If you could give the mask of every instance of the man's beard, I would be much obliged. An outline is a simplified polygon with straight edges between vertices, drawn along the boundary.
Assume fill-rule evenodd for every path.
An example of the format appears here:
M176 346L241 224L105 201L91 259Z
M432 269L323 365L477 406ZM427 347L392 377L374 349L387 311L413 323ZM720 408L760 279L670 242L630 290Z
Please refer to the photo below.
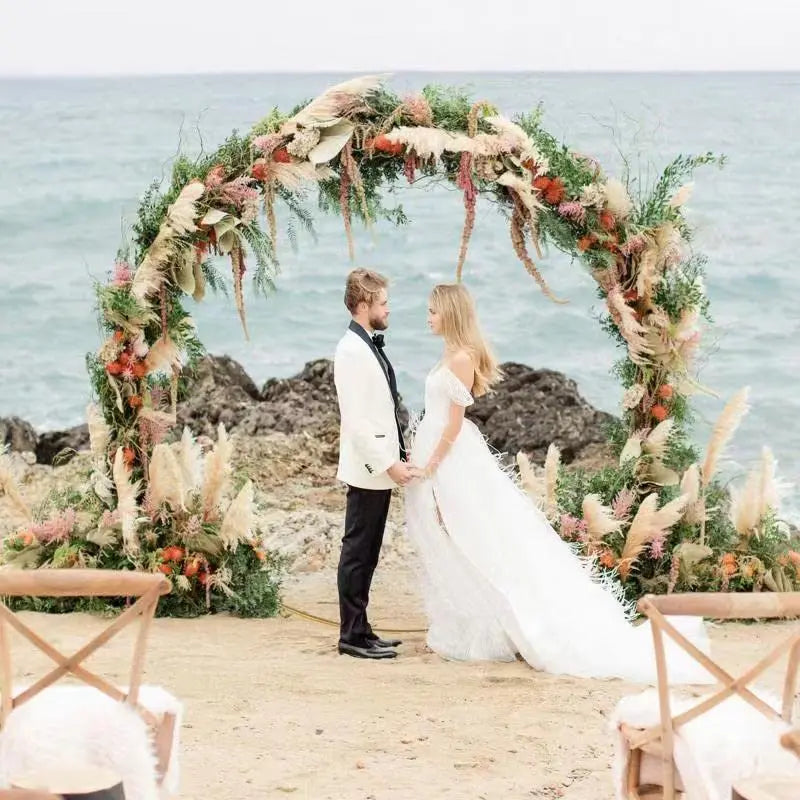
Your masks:
M388 327L388 322L384 317L379 319L370 319L369 324L373 331L385 331Z

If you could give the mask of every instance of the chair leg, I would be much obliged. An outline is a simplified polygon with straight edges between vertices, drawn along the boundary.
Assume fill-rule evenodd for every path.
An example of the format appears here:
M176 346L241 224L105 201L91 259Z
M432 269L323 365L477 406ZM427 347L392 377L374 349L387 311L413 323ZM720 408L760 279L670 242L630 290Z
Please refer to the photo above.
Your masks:
M174 731L176 722L176 715L173 713L165 713L161 722L155 730L154 740L157 762L157 771L159 784L163 783L171 757Z
M642 751L637 748L629 751L627 762L626 775L626 788L628 800L640 800L639 790L642 755Z

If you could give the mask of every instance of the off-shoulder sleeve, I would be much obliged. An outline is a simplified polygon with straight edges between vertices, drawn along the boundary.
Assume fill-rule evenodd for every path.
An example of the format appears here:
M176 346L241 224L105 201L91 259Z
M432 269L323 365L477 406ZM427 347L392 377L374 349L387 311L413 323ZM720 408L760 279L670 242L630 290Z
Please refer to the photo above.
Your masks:
M468 407L474 403L474 399L464 384L453 372L448 369L444 369L443 373L448 396L453 403L464 407Z

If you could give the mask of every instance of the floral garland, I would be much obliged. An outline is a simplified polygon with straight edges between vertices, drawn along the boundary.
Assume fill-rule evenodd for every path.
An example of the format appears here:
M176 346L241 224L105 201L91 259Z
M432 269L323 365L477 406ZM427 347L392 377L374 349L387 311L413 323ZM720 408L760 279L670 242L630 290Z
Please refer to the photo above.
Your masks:
M507 217L512 251L551 301L560 302L537 266L544 245L553 245L582 263L595 280L607 312L603 324L625 352L615 368L624 388L622 422L611 434L620 465L600 491L591 491L591 478L572 478L555 467L551 490L561 481L561 498L549 500L563 537L577 540L606 567L627 580L645 550L669 559L668 531L690 524L681 534L705 548L709 500L716 495L712 465L697 466L698 456L687 443L688 397L699 388L692 371L708 306L702 280L704 260L690 250L691 231L683 215L695 167L722 161L711 154L674 159L651 189L605 176L598 162L562 145L542 128L538 113L509 120L487 102L475 103L461 93L429 86L417 95L398 99L371 76L340 83L287 115L274 111L243 137L232 135L217 152L194 161L179 156L167 192L154 185L142 200L132 242L120 254L109 283L98 288L100 319L109 337L88 363L98 404L89 411L94 459L92 531L115 531L95 548L116 546L133 566L178 575L186 596L207 595L210 578L228 592L226 561L241 543L255 564L263 556L252 520L252 486L246 484L231 502L226 474L230 446L224 430L203 463L201 448L188 431L177 444L164 442L175 424L181 371L203 353L192 320L181 304L184 294L198 300L223 283L212 256L227 257L238 313L248 335L242 285L250 260L257 289L269 293L279 269L276 205L281 202L290 214L289 238L299 224L311 230L313 221L303 202L308 189L317 188L321 209L341 214L351 257L355 254L352 219L406 221L402 209L384 207L380 189L397 181L444 180L461 191L465 217L454 268L460 281L481 196L495 203ZM14 544L13 553L33 564L54 563L53 542L70 542L69 520L59 516L58 534L37 533L33 544Z

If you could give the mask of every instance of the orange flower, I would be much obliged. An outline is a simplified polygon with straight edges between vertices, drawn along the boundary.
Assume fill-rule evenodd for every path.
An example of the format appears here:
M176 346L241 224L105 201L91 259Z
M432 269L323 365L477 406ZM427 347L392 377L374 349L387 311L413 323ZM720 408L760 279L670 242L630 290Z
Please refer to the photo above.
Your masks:
M732 553L725 553L721 559L721 565L723 570L726 575L731 576L736 573L737 569L736 556Z
M22 545L26 547L31 545L34 543L35 537L31 531L22 531L18 536L19 540L21 541Z
M158 570L162 573L166 575L172 575L172 568L169 564L163 563L158 566Z
M199 570L199 562L195 559L187 562L184 567L183 572L185 576L190 578L196 576Z
M139 379L143 378L147 375L148 371L147 364L143 361L137 361L132 365L132 369L135 377Z
M113 338L115 342L120 343L125 339L125 333L122 329L118 329L114 331Z
M616 566L616 559L613 553L609 550L604 550L600 556L599 561L601 565L607 568L612 568Z
M133 409L141 407L143 402L141 397L138 395L132 395L128 400L129 406Z
M532 184L535 189L541 192L546 192L549 188L552 182L552 179L546 176L538 176L533 180Z
M273 161L280 163L291 163L291 157L286 149L282 147L277 149L272 153L272 157Z
M651 408L651 414L653 418L660 422L665 420L668 416L668 411L663 405L657 404Z
M796 567L800 567L800 553L794 550L790 550L787 555L792 564L796 566Z
M266 555L264 551L260 549L256 549L254 552L258 560L263 561L265 560Z
M550 184L544 193L544 198L546 202L553 205L557 205L563 201L565 194L565 188L563 182L560 178L555 178L550 183Z
M369 141L369 146L378 151L391 155L399 155L403 153L404 147L402 143L391 141L386 134L381 134Z
M124 463L130 466L136 461L136 454L133 448L129 447L125 447L123 450L123 459Z
M251 169L251 173L252 177L260 181L265 181L268 177L268 172L266 162L262 159L254 163Z
M178 546L170 546L162 549L162 557L164 561L178 561L182 560L185 554L183 549Z
M592 234L581 237L577 242L577 248L580 252L584 252L590 248L594 244L595 240Z
M111 375L119 375L123 370L123 365L117 361L114 361L107 364L106 367L107 372Z
M616 226L616 222L615 218L611 212L606 209L599 214L599 222L601 226L605 231L610 232L614 230Z
M673 387L669 384L664 384L659 387L658 392L658 396L663 399L669 399L673 397L674 392Z

